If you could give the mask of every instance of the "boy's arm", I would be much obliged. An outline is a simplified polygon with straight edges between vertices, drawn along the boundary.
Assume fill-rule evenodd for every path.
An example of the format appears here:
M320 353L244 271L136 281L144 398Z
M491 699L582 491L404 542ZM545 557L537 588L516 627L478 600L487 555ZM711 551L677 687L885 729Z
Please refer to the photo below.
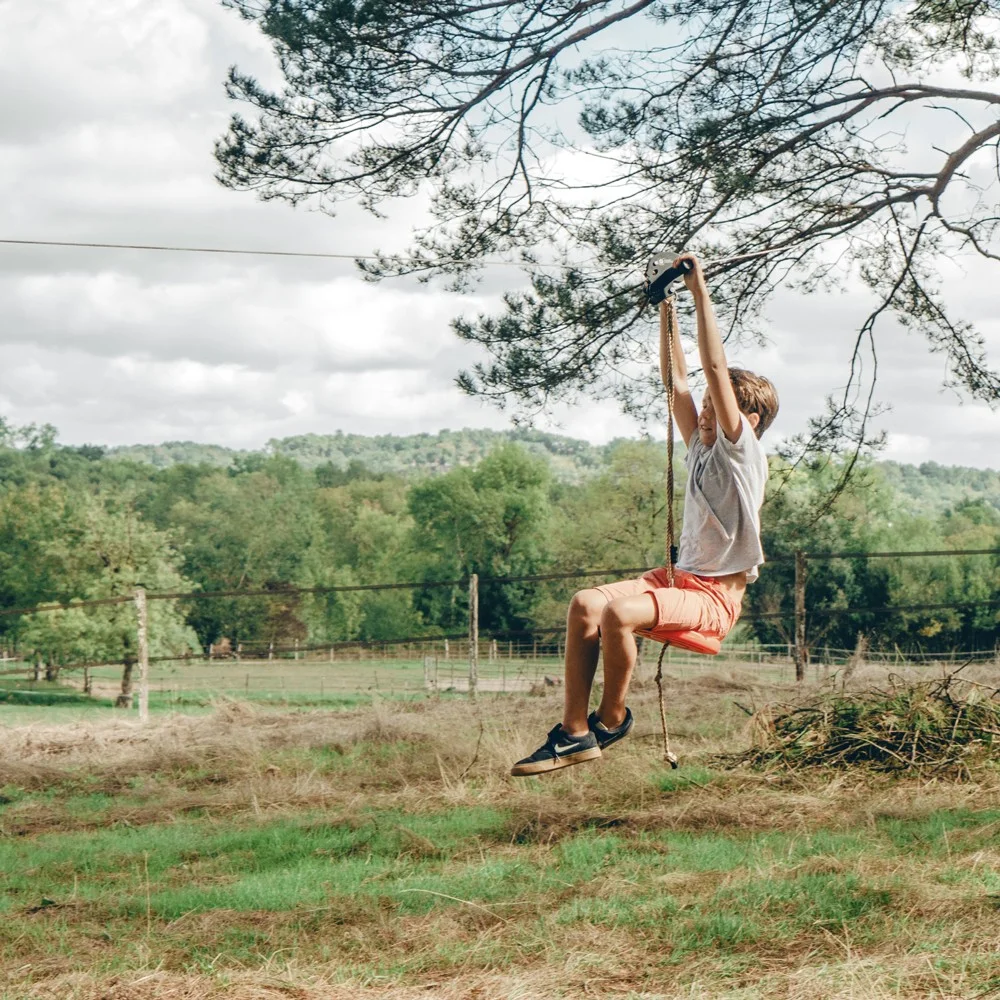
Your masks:
M677 321L676 304L672 295L660 302L660 371L665 387L667 380L667 333L672 311L674 333L673 342L673 375L674 397L673 415L685 445L689 444L692 435L697 427L697 409L688 387L687 372Z
M685 285L693 295L697 316L699 352L703 370L711 397L719 428L728 440L734 443L739 439L742 428L742 418L729 375L723 344L716 322L712 303L700 262L693 255L685 254L673 263L676 267L683 258L692 261L694 265L692 271L684 275Z

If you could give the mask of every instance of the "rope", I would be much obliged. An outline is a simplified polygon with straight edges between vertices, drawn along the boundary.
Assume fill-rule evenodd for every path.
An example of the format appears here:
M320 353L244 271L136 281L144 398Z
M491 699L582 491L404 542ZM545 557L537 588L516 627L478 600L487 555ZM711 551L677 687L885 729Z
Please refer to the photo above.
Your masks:
M674 454L673 431L674 427L673 414L675 398L673 362L673 355L676 332L676 303L673 295L667 297L667 343L666 390L668 408L667 423L667 526L665 560L665 566L669 587L674 585L672 554L675 534L674 507L674 495L675 489L673 464Z
M677 756L669 749L669 739L667 729L664 696L662 682L662 666L667 644L663 642L659 653L655 678L659 694L659 710L664 751L664 761L670 763L673 768L679 767Z
M676 331L676 304L673 295L666 297L667 320L666 337L666 390L668 407L667 430L667 519L665 565L669 587L674 585L672 556L675 532L674 511L673 428L673 412L675 399L673 361L673 354ZM676 769L679 765L678 758L670 749L666 718L662 667L667 644L663 642L659 653L655 678L658 690L664 761Z

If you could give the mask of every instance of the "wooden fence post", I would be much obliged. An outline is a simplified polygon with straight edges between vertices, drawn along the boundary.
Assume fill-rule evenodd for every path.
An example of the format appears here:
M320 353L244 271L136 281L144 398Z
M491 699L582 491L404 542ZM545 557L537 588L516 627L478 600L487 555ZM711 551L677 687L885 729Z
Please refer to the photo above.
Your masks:
M479 613L478 590L478 574L473 573L470 577L469 584L469 666L468 683L470 696L475 698L478 685L478 669Z
M134 592L134 599L137 615L138 658L139 676L138 706L140 722L147 722L149 717L148 703L149 683L148 617L145 587L137 586Z
M806 643L806 615L805 598L806 576L806 553L798 549L795 553L794 610L794 653L796 681L801 683L805 678L805 667L808 660L808 651Z

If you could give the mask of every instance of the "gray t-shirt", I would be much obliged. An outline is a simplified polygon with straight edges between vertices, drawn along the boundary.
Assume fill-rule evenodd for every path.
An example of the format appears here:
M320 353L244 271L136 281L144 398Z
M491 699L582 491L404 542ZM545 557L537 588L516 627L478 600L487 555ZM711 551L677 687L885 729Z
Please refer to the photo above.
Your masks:
M746 570L748 583L758 578L757 566L764 561L760 537L759 511L763 501L768 472L766 455L745 415L741 414L742 430L737 442L731 443L720 430L713 446L709 449L703 445L696 429L689 442L686 463L688 471L683 524L677 566L681 570L704 576L721 576Z

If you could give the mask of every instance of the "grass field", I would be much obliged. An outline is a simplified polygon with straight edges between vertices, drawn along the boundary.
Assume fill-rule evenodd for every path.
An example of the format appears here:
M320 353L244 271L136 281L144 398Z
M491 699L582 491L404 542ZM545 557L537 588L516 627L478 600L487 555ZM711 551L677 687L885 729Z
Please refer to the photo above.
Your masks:
M894 780L851 771L762 773L723 766L718 755L748 745L746 708L789 698L789 688L753 670L700 669L673 674L670 717L683 768L671 772L658 761L655 686L638 682L632 701L638 720L635 735L597 761L538 779L511 779L510 761L532 749L559 715L559 692L402 700L371 693L352 706L271 705L223 699L192 714L159 709L145 728L131 714L74 705L0 705L0 997L92 1000L320 998L533 998L603 996L627 998L967 998L1000 995L1000 770L987 766L961 785L923 775Z

